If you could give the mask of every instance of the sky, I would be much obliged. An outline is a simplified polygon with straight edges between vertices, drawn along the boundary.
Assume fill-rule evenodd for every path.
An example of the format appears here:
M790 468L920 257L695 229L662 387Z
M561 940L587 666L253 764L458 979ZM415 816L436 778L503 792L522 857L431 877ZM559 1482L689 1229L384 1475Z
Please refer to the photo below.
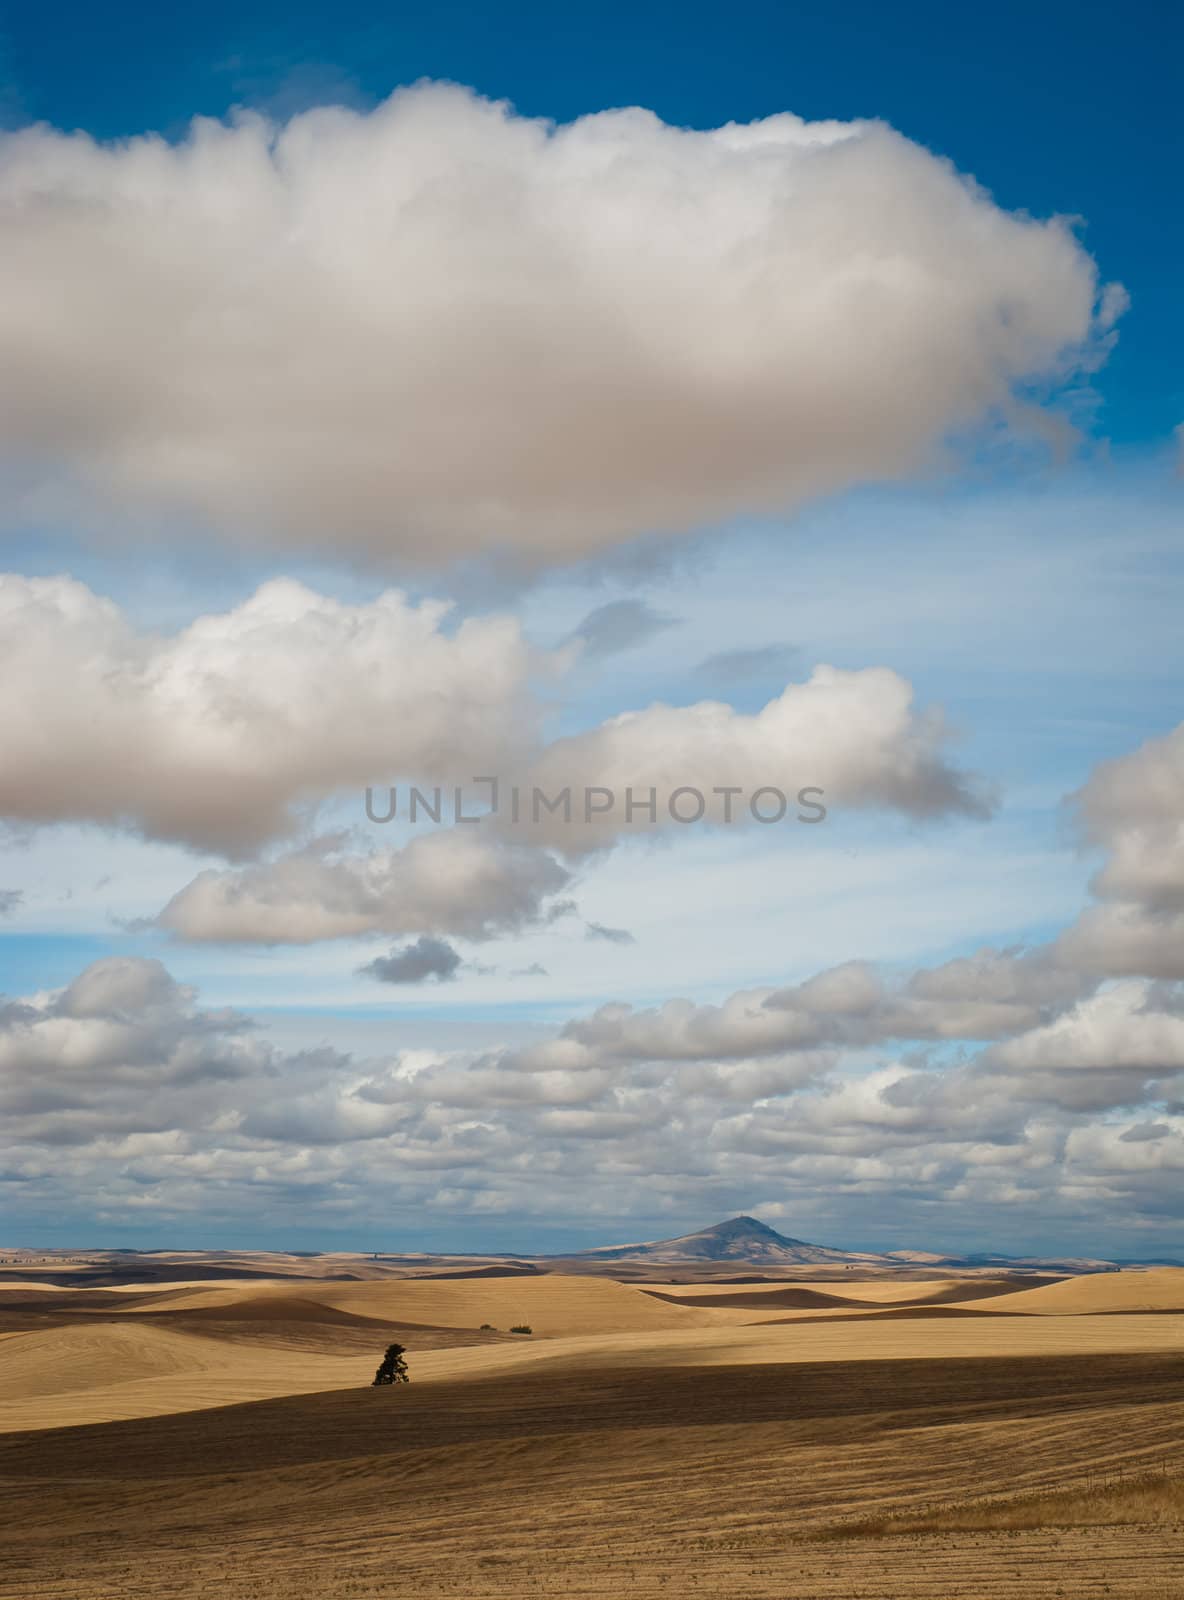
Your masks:
M1181 40L1172 7L894 8L470 6L392 9L210 6L0 10L0 1242L10 1245L558 1250L677 1233L743 1211L798 1237L854 1247L1184 1258L1184 769L1180 432L1179 137L1167 79ZM412 785L441 811L408 815Z

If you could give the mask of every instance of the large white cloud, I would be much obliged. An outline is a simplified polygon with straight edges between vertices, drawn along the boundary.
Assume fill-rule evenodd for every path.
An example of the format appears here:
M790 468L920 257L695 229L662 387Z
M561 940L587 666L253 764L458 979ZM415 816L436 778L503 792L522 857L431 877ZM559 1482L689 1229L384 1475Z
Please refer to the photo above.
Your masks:
M228 125L200 119L176 146L152 136L107 146L40 126L0 137L0 449L37 491L79 489L93 516L97 496L122 523L178 508L241 538L324 545L427 562L502 546L534 561L584 556L648 530L682 529L917 468L950 433L1011 402L1028 379L1062 377L1120 307L1118 291L1099 299L1095 268L1066 223L1007 213L949 164L877 122L808 124L789 114L705 132L671 128L641 109L600 113L556 129L449 85L402 90L371 113L317 109L278 127L249 114Z

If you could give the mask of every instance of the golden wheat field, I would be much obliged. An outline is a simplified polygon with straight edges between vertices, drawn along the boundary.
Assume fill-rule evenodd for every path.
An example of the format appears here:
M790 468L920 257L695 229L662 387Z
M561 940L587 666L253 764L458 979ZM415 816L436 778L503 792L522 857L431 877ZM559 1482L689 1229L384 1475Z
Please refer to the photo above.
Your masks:
M1007 1279L638 1285L595 1276L395 1278L348 1282L306 1276L80 1289L11 1281L0 1290L0 1593L8 1600L121 1600L126 1597L385 1597L718 1597L722 1600L997 1600L1060 1595L1150 1600L1184 1595L1184 1269L1161 1269L1037 1283ZM375 1364L391 1339L408 1347L409 1385L371 1388Z

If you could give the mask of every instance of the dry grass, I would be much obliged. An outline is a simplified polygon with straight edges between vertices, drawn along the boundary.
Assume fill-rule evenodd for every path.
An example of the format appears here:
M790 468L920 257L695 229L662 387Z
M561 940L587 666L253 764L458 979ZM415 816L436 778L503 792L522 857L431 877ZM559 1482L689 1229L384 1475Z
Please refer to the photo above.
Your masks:
M1184 1343L1184 1315L988 1316L952 1307L886 1308L836 1322L812 1312L782 1312L778 1321L754 1323L747 1311L674 1304L607 1280L557 1277L528 1280L301 1284L262 1289L255 1283L128 1295L91 1292L0 1296L2 1326L28 1330L0 1335L0 1432L87 1424L337 1388L367 1381L385 1344L396 1337L413 1351L412 1376L418 1384L526 1374L536 1384L568 1372L603 1369L895 1360L1090 1355L1179 1350ZM484 1321L504 1329L521 1320L536 1329L531 1339L478 1331Z
M120 1315L247 1316L263 1320L280 1317L289 1322L308 1320L314 1306L377 1322L478 1329L483 1322L504 1330L516 1322L532 1324L537 1334L616 1333L712 1325L716 1319L698 1309L665 1303L632 1286L603 1277L542 1276L532 1277L389 1279L348 1283L321 1281L166 1285L136 1294L114 1291L57 1291L45 1298L44 1309L60 1318L69 1310L89 1314L100 1295L104 1311ZM24 1297L24 1309L38 1293L30 1289ZM10 1297L0 1292L0 1310Z
M826 1529L813 1536L820 1541L847 1538L880 1538L904 1534L1023 1531L1076 1527L1169 1527L1184 1535L1184 1478L1172 1474L1166 1462L1160 1469L1130 1477L1087 1478L1084 1484L1026 1497L942 1506L920 1515L891 1518L874 1518Z
M1087 1464L1132 1479L1171 1450L1184 1422L1175 1356L1133 1355L704 1366L528 1368L496 1377L417 1383L397 1391L357 1388L90 1427L11 1435L0 1441L0 1572L4 1600L166 1600L221 1596L316 1600L517 1600L521 1597L652 1600L698 1594L716 1600L886 1600L1025 1600L1058 1594L1151 1600L1184 1593L1179 1536L1163 1524L1100 1536L1084 1526L1061 1535L942 1532L818 1545L809 1537L822 1522L916 1519L943 1492L978 1501L1017 1489L1043 1496Z
M957 1305L888 1306L858 1321L740 1325L746 1309L675 1304L602 1279L245 1283L129 1294L0 1294L0 1386L12 1431L0 1437L0 1597L5 1600L592 1600L1048 1600L1182 1600L1184 1583L1178 1480L1150 1481L1184 1434L1183 1315L963 1315ZM368 1387L388 1333L409 1347L412 1384L396 1390ZM534 1339L478 1332L479 1322L532 1322ZM846 1536L819 1542L820 1527Z
M1109 1272L1076 1277L1019 1292L1001 1299L992 1298L963 1303L990 1311L1032 1315L1093 1315L1129 1312L1167 1312L1184 1310L1184 1268L1167 1267L1138 1271Z
M204 1409L364 1382L376 1364L369 1356L340 1357L230 1344L223 1340L151 1326L101 1323L2 1336L0 1349L0 1432L57 1428Z

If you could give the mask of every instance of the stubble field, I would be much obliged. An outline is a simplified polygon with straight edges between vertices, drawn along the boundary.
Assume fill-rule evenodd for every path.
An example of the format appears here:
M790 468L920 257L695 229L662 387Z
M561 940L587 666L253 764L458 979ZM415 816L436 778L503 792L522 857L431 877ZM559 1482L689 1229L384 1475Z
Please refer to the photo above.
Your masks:
M0 1594L15 1600L114 1600L121 1596L346 1597L676 1596L952 1600L1064 1595L1149 1600L1183 1596L1184 1272L1165 1269L1023 1287L1009 1281L639 1286L583 1277L239 1282L119 1291L0 1287ZM413 1382L392 1389L368 1384L388 1340L407 1345ZM532 1324L530 1338L505 1331L519 1320Z

